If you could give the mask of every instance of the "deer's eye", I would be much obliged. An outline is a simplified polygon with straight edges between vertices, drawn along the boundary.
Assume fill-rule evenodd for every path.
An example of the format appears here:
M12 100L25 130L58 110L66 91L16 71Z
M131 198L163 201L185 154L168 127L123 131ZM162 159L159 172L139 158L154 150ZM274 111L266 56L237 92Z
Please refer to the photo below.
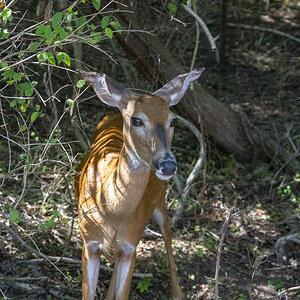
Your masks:
M142 120L138 118L132 117L131 120L132 125L137 127L143 125L143 124Z
M173 119L170 124L170 127L175 127L177 119Z

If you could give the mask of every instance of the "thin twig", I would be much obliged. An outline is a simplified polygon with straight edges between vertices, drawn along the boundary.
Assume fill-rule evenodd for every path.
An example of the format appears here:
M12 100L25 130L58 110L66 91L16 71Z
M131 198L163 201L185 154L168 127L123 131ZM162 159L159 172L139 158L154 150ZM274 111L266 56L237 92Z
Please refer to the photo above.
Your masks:
M191 72L194 68L195 62L196 59L199 46L199 41L200 33L199 24L197 20L195 20L196 31L195 46L193 53L192 61L191 63L190 70ZM196 13L196 9L194 1L193 3L193 8ZM193 85L190 86L193 87Z
M262 27L260 26L243 24L229 23L226 24L231 27L242 28L251 30L255 30L259 31L268 32L278 35L282 36L300 43L300 38L298 38L296 37L281 31L275 29Z
M210 44L211 48L213 52L216 52L217 48L215 43L215 39L210 32L207 26L203 20L202 20L198 14L196 14L190 6L182 4L183 8L192 16L193 16L203 29L207 37Z
M182 194L179 205L172 219L172 224L174 225L181 219L182 213L184 208L191 188L194 181L199 174L204 160L204 145L202 137L202 135L198 129L195 126L185 119L177 115L176 118L177 118L194 134L198 141L200 145L200 152L199 157L192 171L188 177L186 181L185 187Z
M214 299L217 300L218 300L218 291L219 277L220 263L222 250L224 239L226 235L227 229L230 222L233 211L233 208L231 208L225 221L224 222L224 223L221 230L221 236L217 252L216 265L215 278L215 282L214 295L215 293Z
M0 287L0 292L2 295L4 300L7 300L8 299Z
M5 129L7 141L8 149L8 162L7 173L10 173L11 167L11 148L9 135L8 128L7 128L5 119L2 107L2 102L0 97L0 107L1 115L3 122L3 126ZM4 183L4 176L2 182L0 185L1 188Z
M279 296L280 296L287 292L295 291L300 289L300 286L294 286L296 287L292 287L279 292L278 295Z

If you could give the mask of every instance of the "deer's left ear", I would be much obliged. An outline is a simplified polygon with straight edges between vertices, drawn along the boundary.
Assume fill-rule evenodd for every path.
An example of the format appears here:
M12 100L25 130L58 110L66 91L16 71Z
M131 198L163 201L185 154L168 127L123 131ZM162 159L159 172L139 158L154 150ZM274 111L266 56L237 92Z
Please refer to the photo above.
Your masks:
M198 79L201 75L205 68L201 68L200 70L194 70L188 73L180 75L173 79L158 90L153 94L156 95L164 99L169 105L170 106L176 105L181 99L184 95L188 88L191 82Z

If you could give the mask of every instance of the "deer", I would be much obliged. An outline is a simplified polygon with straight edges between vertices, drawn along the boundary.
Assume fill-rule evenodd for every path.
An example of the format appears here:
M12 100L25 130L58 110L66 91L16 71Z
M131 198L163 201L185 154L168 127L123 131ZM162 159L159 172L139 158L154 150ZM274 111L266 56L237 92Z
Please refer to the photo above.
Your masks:
M75 180L75 193L78 200L79 228L83 240L82 261L82 299L94 299L96 293L100 264L100 254L103 254L110 263L115 263L106 298L108 300L128 300L136 257L136 248L142 237L145 227L149 221L153 217L160 229L165 244L170 272L172 299L177 300L182 299L182 293L177 277L177 273L171 245L171 229L168 223L168 216L165 202L166 186L165 181L171 178L177 170L177 162L171 150L171 142L173 137L175 116L171 111L169 107L177 104L188 89L191 82L199 79L204 67L176 77L155 92L147 94L138 94L105 74L78 70L86 81L92 85L95 92L102 102L110 106L119 108L120 113L105 116L98 125L91 139L90 146L78 167Z

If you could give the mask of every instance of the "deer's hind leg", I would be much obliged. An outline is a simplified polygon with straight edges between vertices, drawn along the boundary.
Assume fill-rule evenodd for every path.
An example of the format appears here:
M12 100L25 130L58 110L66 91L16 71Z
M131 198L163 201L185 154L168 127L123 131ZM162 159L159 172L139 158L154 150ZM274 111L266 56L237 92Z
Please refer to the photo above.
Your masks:
M168 222L168 217L164 202L164 199L159 206L155 208L153 215L154 219L159 226L164 240L168 258L170 271L171 273L171 286L172 298L175 300L181 300L182 298L182 293L178 282L177 275L177 269L175 263L174 257L173 255L171 241L172 243L172 232Z

